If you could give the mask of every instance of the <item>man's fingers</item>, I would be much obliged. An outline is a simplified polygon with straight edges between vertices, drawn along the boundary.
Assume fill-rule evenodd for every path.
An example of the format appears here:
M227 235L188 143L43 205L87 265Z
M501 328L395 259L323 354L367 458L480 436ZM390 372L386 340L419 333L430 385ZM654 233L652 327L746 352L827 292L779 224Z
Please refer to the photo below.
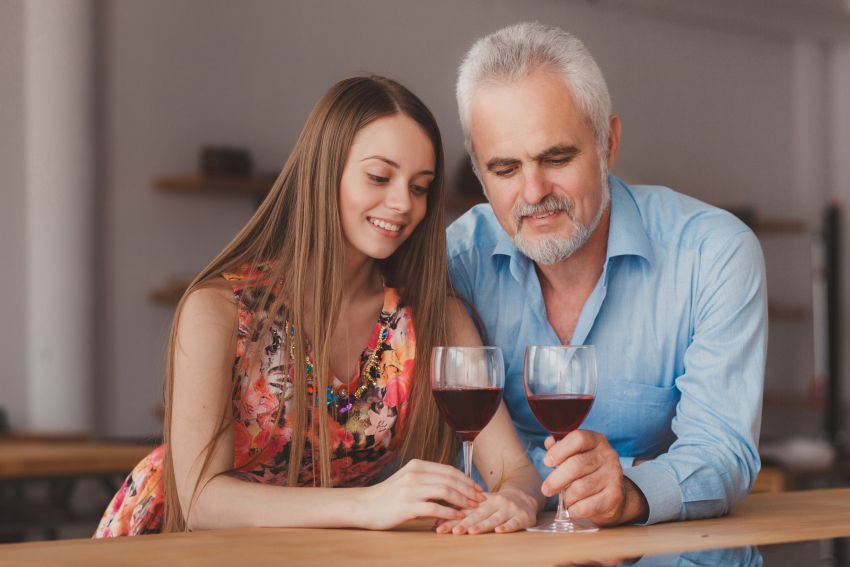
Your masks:
M600 526L611 525L615 523L621 515L624 499L621 492L618 488L609 486L604 490L587 498L581 500L573 504L568 506L568 511L571 517L581 518L585 518Z
M574 455L591 450L599 444L601 436L594 432L586 430L575 430L556 443L550 446L543 461L544 466L556 467L568 458Z
M568 508L576 503L594 496L604 491L608 485L603 474L592 474L574 481L566 487L564 497L564 506Z
M544 489L550 491L552 495L557 494L561 489L566 491L565 498L575 501L585 498L602 490L612 482L619 481L619 478L612 474L602 463L594 468L586 468L576 467L571 469L565 466L563 471L553 470L551 482L547 476L547 483ZM555 475L556 472L564 472L566 476Z
M595 473L601 469L604 463L595 455L590 452L575 455L559 466L547 476L541 487L543 494L547 496L551 496L558 493L561 488L568 487L573 483Z

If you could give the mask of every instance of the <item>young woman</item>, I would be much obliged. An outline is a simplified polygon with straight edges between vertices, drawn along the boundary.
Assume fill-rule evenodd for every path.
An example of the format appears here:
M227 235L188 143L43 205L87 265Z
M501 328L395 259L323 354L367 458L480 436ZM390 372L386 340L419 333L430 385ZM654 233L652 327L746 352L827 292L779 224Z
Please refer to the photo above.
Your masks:
M439 532L466 533L515 531L531 524L541 506L540 479L526 457L503 406L476 442L477 464L492 492L485 493L453 466L456 443L433 402L429 384L429 355L433 345L481 343L465 309L448 295L443 218L443 158L439 131L433 116L416 96L394 81L379 77L358 77L337 82L316 104L268 197L234 240L198 275L179 304L170 339L166 393L165 442L135 468L109 506L94 537L246 526L350 527L387 529L414 517L436 517Z

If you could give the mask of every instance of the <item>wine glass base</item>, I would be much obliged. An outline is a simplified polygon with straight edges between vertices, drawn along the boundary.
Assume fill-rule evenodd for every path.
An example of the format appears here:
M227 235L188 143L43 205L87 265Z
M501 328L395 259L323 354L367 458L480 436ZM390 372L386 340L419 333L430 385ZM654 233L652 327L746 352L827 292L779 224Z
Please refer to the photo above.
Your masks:
M574 520L555 520L551 522L534 526L526 529L530 532L555 533L591 533L599 531L599 527L587 520L583 519L578 519Z

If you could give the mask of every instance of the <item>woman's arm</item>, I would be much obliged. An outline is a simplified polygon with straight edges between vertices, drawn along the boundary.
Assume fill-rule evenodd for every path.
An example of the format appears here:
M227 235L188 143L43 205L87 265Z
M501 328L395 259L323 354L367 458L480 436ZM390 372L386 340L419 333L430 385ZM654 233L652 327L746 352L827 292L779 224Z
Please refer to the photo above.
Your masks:
M210 465L200 480L201 487L190 511L189 504L199 477L207 445L220 421L222 409L229 424L232 419L230 398L232 367L236 345L237 313L229 285L224 282L191 293L184 304L179 321L174 356L173 412L170 437L178 496L189 529L205 529L250 526L348 527L387 529L418 515L445 519L458 519L462 514L453 508L473 507L482 499L480 490L453 467L413 460L389 479L373 487L336 489L285 487L255 483L220 474L233 466L233 431L229 426L212 453ZM450 506L438 504L438 500L446 501Z
M490 531L503 532L515 531L533 525L537 514L543 507L545 500L540 489L541 479L521 444L504 403L500 403L496 413L484 430L476 438L473 459L477 469L491 491L487 496L487 500L475 509L467 510L463 520L442 522L437 531L441 533L481 533ZM480 336L464 306L459 300L451 299L448 306L449 332L450 345L476 346L481 344Z

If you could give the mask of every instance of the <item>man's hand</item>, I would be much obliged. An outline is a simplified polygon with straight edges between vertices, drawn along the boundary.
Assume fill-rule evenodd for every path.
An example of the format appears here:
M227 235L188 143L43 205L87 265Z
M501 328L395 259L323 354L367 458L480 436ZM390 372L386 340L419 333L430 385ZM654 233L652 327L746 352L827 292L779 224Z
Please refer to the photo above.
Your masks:
M556 443L551 435L544 443L548 451L542 463L555 469L545 480L541 488L544 495L549 496L556 495L561 488L566 488L564 504L572 517L585 518L600 526L609 526L645 520L648 514L648 506L642 493L631 481L623 476L618 455L604 435L588 430L575 430Z

